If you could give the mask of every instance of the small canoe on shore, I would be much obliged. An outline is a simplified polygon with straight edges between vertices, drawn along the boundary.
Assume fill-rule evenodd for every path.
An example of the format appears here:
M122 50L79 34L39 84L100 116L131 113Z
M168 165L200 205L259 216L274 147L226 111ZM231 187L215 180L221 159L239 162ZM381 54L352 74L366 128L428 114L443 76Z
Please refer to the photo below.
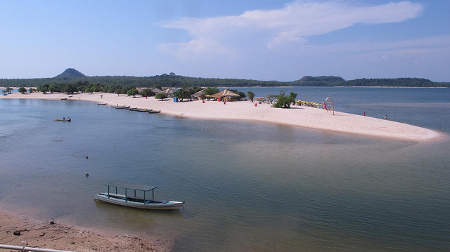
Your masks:
M99 201L128 207L144 209L155 210L176 210L182 208L185 202L177 201L160 200L154 199L154 191L157 187L142 187L138 188L134 187L124 187L114 186L108 185L108 191L105 193L100 193L95 195L95 200Z
M160 110L155 110L151 109L150 111L149 109L149 113L153 114L155 113L159 113L162 111Z
M130 107L128 106L111 106L112 108L119 109L125 109Z

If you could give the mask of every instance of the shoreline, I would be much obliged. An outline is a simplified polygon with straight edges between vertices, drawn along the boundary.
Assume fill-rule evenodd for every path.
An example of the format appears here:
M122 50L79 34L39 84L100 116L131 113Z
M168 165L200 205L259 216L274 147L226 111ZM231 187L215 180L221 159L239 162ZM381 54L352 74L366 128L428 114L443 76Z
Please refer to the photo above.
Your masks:
M284 109L274 108L269 104L257 104L246 101L228 102L226 103L214 101L193 101L173 102L170 98L163 101L158 100L153 97L146 98L139 96L133 97L122 94L120 95L108 93L81 93L70 95L62 93L45 94L41 93L28 93L26 94L14 93L5 96L1 96L2 99L32 99L61 100L61 102L74 101L88 101L111 106L127 106L159 110L164 114L175 116L208 120L230 120L249 121L280 124L306 128L385 138L408 141L432 141L444 138L445 134L437 131L403 123L387 120L335 111L334 116L326 110L302 106L293 106L289 109Z
M0 244L15 246L22 246L39 248L44 249L65 250L74 251L98 251L102 252L113 251L127 251L131 252L136 251L171 251L172 243L167 241L162 241L153 237L148 237L110 233L99 230L88 229L58 221L49 220L45 222L41 220L33 219L10 212L4 210L0 210L0 227L3 231L0 235Z

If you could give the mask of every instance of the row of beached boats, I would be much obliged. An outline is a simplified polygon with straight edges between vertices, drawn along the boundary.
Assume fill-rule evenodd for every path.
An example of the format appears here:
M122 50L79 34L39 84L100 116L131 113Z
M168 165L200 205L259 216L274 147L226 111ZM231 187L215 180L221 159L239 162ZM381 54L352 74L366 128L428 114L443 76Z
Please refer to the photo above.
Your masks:
M116 105L118 106L110 106L113 108L117 109L121 109L140 112L157 113L159 113L162 111L158 110L143 108L139 108L127 106L122 106Z

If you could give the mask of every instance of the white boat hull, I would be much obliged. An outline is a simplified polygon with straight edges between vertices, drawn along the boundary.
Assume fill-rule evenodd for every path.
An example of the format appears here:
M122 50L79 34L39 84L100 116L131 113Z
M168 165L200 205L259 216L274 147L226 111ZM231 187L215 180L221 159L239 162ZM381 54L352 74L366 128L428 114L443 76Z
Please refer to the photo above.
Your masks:
M184 206L184 202L176 201L171 201L155 200L151 199L146 201L133 199L134 198L127 198L126 199L124 195L120 195L110 194L108 197L108 193L100 193L95 196L96 200L103 202L124 206L129 207L144 209L163 210L174 210L179 209Z

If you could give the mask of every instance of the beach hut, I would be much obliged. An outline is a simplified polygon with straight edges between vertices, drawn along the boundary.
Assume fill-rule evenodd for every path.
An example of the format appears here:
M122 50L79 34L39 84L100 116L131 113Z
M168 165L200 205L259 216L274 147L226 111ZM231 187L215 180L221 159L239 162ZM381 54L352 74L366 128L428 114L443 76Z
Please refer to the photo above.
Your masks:
M168 88L162 91L162 92L166 94L168 97L173 97L174 89L175 88Z
M191 98L201 100L205 98L205 95L203 94L203 90L201 90L191 95Z
M212 97L217 98L219 101L222 98L229 100L230 99L240 97L240 95L233 92L227 89L224 89L224 90L218 93L212 95Z

